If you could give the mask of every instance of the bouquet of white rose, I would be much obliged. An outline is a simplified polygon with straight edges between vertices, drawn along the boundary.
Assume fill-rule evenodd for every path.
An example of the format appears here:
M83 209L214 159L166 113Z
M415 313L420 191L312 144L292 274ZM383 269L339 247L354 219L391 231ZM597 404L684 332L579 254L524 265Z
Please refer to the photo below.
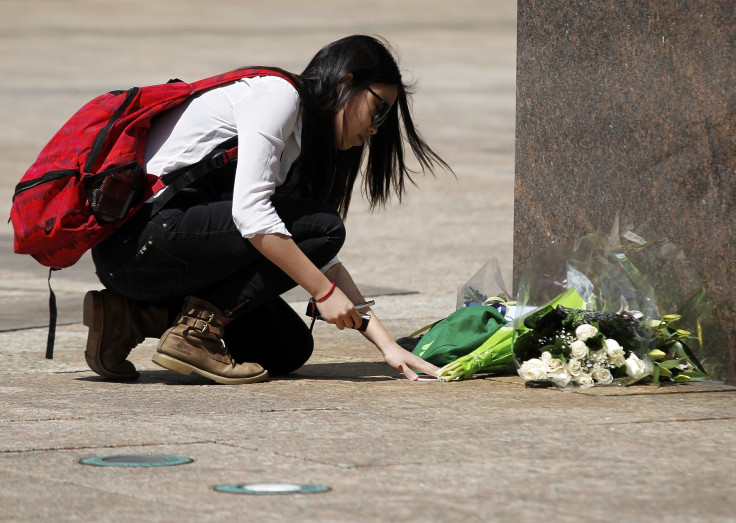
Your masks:
M568 244L557 244L538 254L527 265L520 278L513 324L500 330L479 349L447 365L440 370L439 378L443 381L466 379L478 371L492 370L508 364L509 356L513 358L519 374L529 383L542 382L564 387L571 386L588 387L597 384L629 385L646 379L658 384L663 381L681 382L709 376L684 341L689 338L696 339L702 351L700 319L709 309L700 290L687 299L673 300L679 290L683 298L698 278L690 277L686 288L684 279L668 282L657 275L661 295L666 296L668 306L678 305L677 310L689 311L685 322L696 326L697 337L673 326L681 317L674 314L660 318L655 291L649 282L652 276L645 276L628 257L633 253L653 271L673 250L655 249L657 242L645 240L627 227L621 235L617 219L610 234L590 234ZM678 261L678 267L686 266L685 262Z
M660 321L656 320L650 323L655 333L647 337L637 315L623 311L616 313L572 309L559 305L546 308L527 317L524 323L529 329L518 337L513 347L514 355L520 364L518 372L527 381L548 381L560 387L575 385L585 388L598 384L631 384L651 376L654 383L662 381L684 382L708 377L698 360L689 350L683 341L691 336L687 331L674 329L673 324L679 319L679 315L668 315Z
M616 313L600 311L589 311L557 305L552 307L548 306L528 316L523 323L527 330L517 337L513 347L515 357L520 364L519 373L526 381L549 381L562 388L572 384L582 387L589 387L597 383L610 385L615 379L628 378L631 383L652 374L652 365L646 357L641 357L647 341L636 314L623 311ZM582 298L573 290L568 292L565 300L582 302Z
M691 333L671 327L680 318L674 314L660 319L655 292L648 278L631 262L620 238L637 238L641 243L634 244L641 250L647 241L629 231L620 236L617 221L610 235L590 234L570 244L552 246L530 261L520 279L518 300L523 309L533 311L515 320L513 350L519 374L527 381L548 381L560 387L573 386L588 387L598 384L615 384L627 385L647 379L657 384L661 381L683 381L707 376L701 365L684 343ZM548 301L550 296L557 297L553 302Z

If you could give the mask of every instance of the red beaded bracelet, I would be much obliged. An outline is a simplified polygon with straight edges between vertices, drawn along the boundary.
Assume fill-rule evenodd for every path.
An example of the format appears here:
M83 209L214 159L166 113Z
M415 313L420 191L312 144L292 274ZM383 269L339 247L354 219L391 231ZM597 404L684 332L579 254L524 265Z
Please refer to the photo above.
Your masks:
M314 299L318 303L320 303L324 301L328 298L330 297L334 290L336 285L333 281L332 284L330 288L327 292L326 294L319 298Z

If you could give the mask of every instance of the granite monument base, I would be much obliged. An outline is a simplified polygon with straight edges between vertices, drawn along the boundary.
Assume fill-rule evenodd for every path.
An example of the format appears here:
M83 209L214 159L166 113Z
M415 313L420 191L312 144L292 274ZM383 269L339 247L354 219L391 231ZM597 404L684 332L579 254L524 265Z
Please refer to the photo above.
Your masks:
M671 242L673 256L684 256L702 278L712 309L704 334L717 377L736 382L736 300L736 273L733 260L736 249L736 62L736 8L731 0L715 0L708 3L673 0L635 2L518 0L517 93L514 252L515 282L531 256L553 243L570 240L610 226L618 215L625 215L630 222ZM649 267L660 280L655 287L664 294L679 281L663 267Z

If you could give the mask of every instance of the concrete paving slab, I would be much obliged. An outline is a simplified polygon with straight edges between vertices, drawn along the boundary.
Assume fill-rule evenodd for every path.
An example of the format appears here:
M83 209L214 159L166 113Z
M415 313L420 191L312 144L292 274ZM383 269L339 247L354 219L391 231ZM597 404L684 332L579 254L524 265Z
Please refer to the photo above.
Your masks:
M721 393L686 394L676 401L662 395L598 398L547 390L529 390L508 381L479 379L457 384L423 383L409 388L400 380L386 379L377 382L331 381L328 389L317 379L274 381L251 387L189 386L147 394L123 394L128 402L112 403L109 394L85 394L85 420L66 419L69 413L58 413L54 429L29 416L30 429L16 421L18 434L40 433L48 440L44 447L32 442L24 450L0 452L0 469L23 486L37 482L48 486L25 515L62 519L73 510L86 510L80 499L96 500L88 514L96 520L112 519L129 511L138 517L222 520L243 510L279 521L294 518L309 521L433 520L441 521L533 518L541 509L565 522L583 513L599 521L641 515L641 508L631 501L643 502L653 514L675 509L686 520L717 520L731 504L726 493L735 486L729 473L733 464L722 451L733 445L733 394ZM333 490L322 497L299 496L279 502L224 497L209 490L215 484L249 481L294 481L327 484ZM166 469L142 471L98 469L77 464L81 457L129 453L173 454L194 457L194 464ZM668 496L650 496L643 487L652 480L652 466L666 478ZM79 380L71 374L60 374L53 390L71 389L101 385ZM294 406L303 397L311 398L315 390L331 392L320 400L334 407ZM588 498L599 496L608 491L606 499L591 507ZM282 402L281 409L262 404L263 398ZM2 392L18 385L15 377ZM112 513L100 512L103 501ZM284 404L284 392L294 396ZM591 464L605 463L603 471ZM390 400L400 393L402 401Z

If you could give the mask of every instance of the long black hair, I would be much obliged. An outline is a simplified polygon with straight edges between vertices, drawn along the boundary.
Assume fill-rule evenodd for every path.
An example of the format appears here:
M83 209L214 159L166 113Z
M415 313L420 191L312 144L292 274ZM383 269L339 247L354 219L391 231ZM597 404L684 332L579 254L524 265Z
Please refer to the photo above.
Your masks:
M396 60L387 43L376 37L361 35L352 35L328 44L315 55L300 75L289 74L300 94L304 108L302 131L302 152L297 166L299 192L304 196L327 201L345 218L348 210L354 185L362 165L366 145L337 150L334 118L352 96L364 90L371 84L390 84L398 87L397 100L377 133L370 137L363 184L363 193L372 208L386 204L393 191L401 202L407 182L414 183L411 175L416 173L407 167L404 158L404 140L408 143L422 170L432 172L438 166L451 172L449 165L427 145L415 127L411 115L410 97L413 87L404 83ZM348 74L352 74L352 80L338 97L338 85Z

